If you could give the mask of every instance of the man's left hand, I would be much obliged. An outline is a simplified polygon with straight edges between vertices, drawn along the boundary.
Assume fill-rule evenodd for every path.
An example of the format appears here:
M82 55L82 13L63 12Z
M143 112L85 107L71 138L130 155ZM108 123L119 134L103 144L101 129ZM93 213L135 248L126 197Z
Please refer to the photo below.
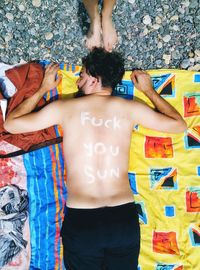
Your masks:
M44 93L44 94L48 91L56 87L57 87L60 82L62 77L60 76L56 77L58 70L60 69L58 64L56 64L50 63L52 64L48 65L45 71L45 74L40 88Z

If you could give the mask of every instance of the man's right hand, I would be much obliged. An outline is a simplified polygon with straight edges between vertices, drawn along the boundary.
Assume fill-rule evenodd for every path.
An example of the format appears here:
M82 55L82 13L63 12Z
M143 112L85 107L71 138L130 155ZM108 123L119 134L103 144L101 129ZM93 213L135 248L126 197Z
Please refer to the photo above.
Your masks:
M148 73L144 71L140 70L134 70L131 75L131 79L134 84L134 85L137 89L145 94L145 93L153 90L153 87L151 79Z

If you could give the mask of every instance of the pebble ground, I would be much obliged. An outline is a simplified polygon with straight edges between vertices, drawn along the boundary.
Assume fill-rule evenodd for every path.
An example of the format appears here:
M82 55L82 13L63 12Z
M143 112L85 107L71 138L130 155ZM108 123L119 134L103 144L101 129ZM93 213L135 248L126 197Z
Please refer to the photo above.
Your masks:
M117 0L116 6L113 12L113 20L115 23L119 38L119 42L116 49L122 53L126 60L126 69L138 68L149 69L172 68L195 70L200 71L200 0ZM11 64L32 60L47 59L58 62L81 64L81 58L87 54L87 50L84 45L85 39L89 26L89 20L81 0L0 0L0 61Z

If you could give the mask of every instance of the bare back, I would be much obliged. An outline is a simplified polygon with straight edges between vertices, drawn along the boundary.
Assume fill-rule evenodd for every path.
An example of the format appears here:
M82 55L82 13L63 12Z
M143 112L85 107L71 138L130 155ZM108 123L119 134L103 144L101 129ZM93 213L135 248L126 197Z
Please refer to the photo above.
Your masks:
M81 208L92 208L104 206L113 206L133 201L133 197L128 178L128 167L130 142L132 127L131 119L128 112L125 108L126 102L120 98L107 96L89 96L75 99L73 103L73 109L66 118L63 125L64 131L64 147L65 159L67 167L67 177L68 198L67 203L68 207Z

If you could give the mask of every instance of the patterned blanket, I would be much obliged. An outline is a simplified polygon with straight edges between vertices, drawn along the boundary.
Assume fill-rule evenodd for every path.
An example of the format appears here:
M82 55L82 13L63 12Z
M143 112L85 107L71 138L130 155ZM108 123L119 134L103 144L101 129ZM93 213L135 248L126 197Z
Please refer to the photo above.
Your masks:
M188 131L183 134L166 134L149 130L139 126L134 129L131 143L129 173L130 184L136 201L140 218L141 230L141 249L138 270L179 270L200 269L199 259L200 245L200 166L199 159L200 137L200 73L191 71L169 70L155 70L149 72L152 77L155 89L183 115L188 125ZM67 192L65 183L66 171L64 164L62 143L57 143L17 157L0 159L0 269L7 270L39 269L44 270L64 270L63 259L63 250L60 235L60 231L64 214L65 204L67 197ZM73 97L73 93L77 91L75 82L78 76L80 67L61 64L59 72L63 75L62 81L58 88L47 94L46 99L51 99L58 94L62 98ZM131 100L135 96L152 105L132 84L130 80L130 72L126 72L122 85L116 87L114 94ZM19 149L3 141L0 145L0 153L7 153ZM58 137L62 132L60 127L55 127ZM45 66L46 61L40 63Z

